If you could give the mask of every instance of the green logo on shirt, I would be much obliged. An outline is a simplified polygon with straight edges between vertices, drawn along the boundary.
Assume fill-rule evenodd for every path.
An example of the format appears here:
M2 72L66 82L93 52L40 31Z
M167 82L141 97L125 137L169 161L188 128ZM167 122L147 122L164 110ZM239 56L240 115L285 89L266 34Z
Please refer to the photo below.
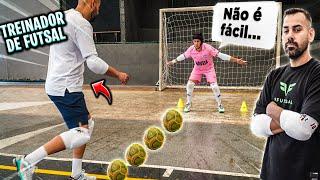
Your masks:
M285 83L280 81L280 90L282 90L285 94L285 96L287 96L289 92L293 90L293 87L297 84L295 83L288 85Z

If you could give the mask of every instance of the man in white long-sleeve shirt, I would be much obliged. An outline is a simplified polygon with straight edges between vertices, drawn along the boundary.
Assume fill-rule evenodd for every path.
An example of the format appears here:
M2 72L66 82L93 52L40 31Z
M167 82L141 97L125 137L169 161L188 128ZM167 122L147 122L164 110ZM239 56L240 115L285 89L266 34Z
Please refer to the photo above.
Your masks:
M72 173L70 179L84 180L85 179L95 179L95 177L89 176L82 171L82 158L85 150L86 144L90 139L92 131L94 126L94 122L87 109L84 97L82 91L84 67L85 62L90 70L97 74L104 74L118 78L122 84L126 84L129 78L128 74L118 71L109 65L97 56L96 48L93 39L93 29L89 21L93 19L99 12L100 4L100 0L79 0L76 9L71 9L65 12L65 17L67 24L64 28L64 32L68 37L68 41L50 46L49 63L45 89L49 97L54 103L60 112L69 130L62 133L31 153L24 157L18 157L14 159L20 179L27 180L32 179L32 175L36 164L48 155L67 149L73 149Z

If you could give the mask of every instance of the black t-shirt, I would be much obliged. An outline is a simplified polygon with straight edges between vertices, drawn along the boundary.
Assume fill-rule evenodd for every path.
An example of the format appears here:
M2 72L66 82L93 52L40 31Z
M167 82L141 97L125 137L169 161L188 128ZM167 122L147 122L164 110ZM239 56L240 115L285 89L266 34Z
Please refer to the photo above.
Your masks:
M255 113L260 114L265 114L267 105L272 101L276 102L277 105L287 110L309 115L320 122L320 62L314 59L312 59L304 65L297 67L290 67L290 65L283 66L272 71L270 73L267 77L262 91L256 105ZM264 180L301 180L310 179L310 172L320 171L320 132L318 127L309 140L305 141L299 141L290 137L284 132L271 136L267 139L261 172L261 178Z

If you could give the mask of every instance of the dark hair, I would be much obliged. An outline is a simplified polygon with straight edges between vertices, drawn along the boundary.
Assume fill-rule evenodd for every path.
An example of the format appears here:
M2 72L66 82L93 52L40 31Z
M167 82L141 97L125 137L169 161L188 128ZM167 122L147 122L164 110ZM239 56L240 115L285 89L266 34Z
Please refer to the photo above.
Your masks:
M312 26L312 18L310 14L307 10L300 8L290 8L286 10L285 11L283 17L284 18L288 15L292 15L298 13L303 13L308 21L309 21Z
M203 43L203 38L202 33L196 33L193 35L193 39L198 39L202 42L200 43Z

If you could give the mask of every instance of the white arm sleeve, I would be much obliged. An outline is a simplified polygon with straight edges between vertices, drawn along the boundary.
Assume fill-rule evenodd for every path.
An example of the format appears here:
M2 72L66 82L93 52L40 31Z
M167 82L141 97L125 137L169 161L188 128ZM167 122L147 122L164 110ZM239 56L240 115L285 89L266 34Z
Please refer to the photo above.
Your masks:
M272 120L272 118L265 114L256 114L258 115L253 115L251 119L251 123L250 126L251 132L255 135L259 137L268 137L272 135L274 135L273 134L270 128L270 124Z
M186 59L184 55L185 54L183 54L179 55L176 59L178 61L182 61Z
M280 125L287 135L297 140L304 141L308 140L312 135L317 128L319 124L315 119L305 114L301 114L293 111L287 110L283 110L280 116Z
M217 56L218 57L221 59L226 61L230 61L231 57L232 56L219 52Z
M86 61L87 65L90 70L97 74L105 74L107 71L109 67L109 65L97 56L96 55L92 55L88 57L87 56Z

